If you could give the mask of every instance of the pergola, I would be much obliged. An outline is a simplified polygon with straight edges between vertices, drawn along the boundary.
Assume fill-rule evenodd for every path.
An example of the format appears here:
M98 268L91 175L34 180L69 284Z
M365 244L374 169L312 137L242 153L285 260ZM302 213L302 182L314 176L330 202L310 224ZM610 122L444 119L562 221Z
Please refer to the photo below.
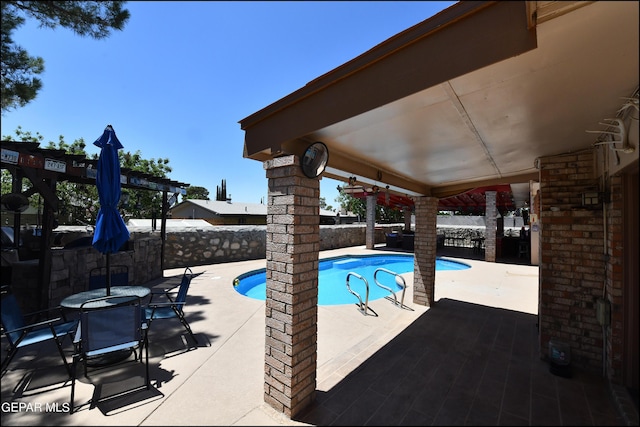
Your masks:
M56 193L57 183L63 181L95 186L97 166L97 159L89 159L85 155L67 154L64 150L41 148L39 143L31 142L1 141L1 167L12 174L12 194L27 197L37 193L43 198L44 204L42 217L41 242L38 270L38 285L41 290L49 282L51 267L50 263L51 237L54 225L54 213L58 210L59 200ZM163 259L166 230L166 219L169 207L168 200L169 193L185 195L188 184L121 167L121 187L126 188L162 192L161 227L162 251ZM18 244L17 234L20 228L20 215L17 211L14 220L14 244ZM29 189L22 192L22 182L26 177L33 186ZM5 206L6 197L3 193L3 210L11 210L12 206Z

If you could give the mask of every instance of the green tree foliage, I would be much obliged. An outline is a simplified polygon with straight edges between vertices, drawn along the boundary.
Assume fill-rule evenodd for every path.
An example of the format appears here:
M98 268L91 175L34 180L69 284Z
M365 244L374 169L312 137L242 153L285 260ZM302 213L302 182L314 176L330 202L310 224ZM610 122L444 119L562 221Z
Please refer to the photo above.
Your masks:
M37 19L41 28L55 29L59 26L70 29L79 36L100 39L108 38L113 30L122 30L130 16L129 10L123 9L124 1L1 1L1 43L0 47L1 69L1 110L3 115L8 111L24 106L34 99L42 87L42 82L37 76L44 72L44 59L37 56L30 56L27 51L13 41L12 36L15 30L25 23L26 19Z
M319 207L322 209L333 211L333 207L332 206L327 204L326 201L325 197L320 197L319 200Z
M189 199L210 200L209 197L209 192L206 188L198 186L189 186L191 187L187 187L186 197L184 198Z
M63 181L57 183L57 193L60 203L57 215L57 220L60 225L94 225L99 208L99 199L96 186ZM125 218L159 218L161 213L162 193L157 191L123 188L120 206L121 212ZM168 158L145 159L139 151L132 153L120 150L119 154L121 169L125 168L159 177L167 178L171 170ZM78 154L94 159L99 158L98 154L87 154L85 150L86 146L84 139L80 138L70 144L65 141L64 136L59 136L58 142L49 141L46 145L42 145L44 137L38 133L33 134L18 127L14 137L10 135L2 135L3 140L11 141L38 142L45 148L62 150L69 154ZM2 169L2 194L6 194L12 191L12 177L8 170ZM38 207L42 202L40 196L36 194L30 197L30 205ZM28 179L23 179L21 191L26 191L32 186Z
M353 213L356 215L360 215L361 218L366 218L366 199L360 199L341 191L336 200L340 205L340 210ZM404 222L404 213L401 209L388 207L380 205L376 205L375 221L379 223L400 223Z
M394 208L383 206L378 205L376 208L376 221L380 223L404 223L404 212L399 208Z
M340 211L351 212L362 217L360 218L366 218L366 200L356 198L348 194L341 191L336 199L336 200L340 205Z
M121 211L125 219L132 218L160 218L162 207L162 193L148 190L137 190L129 188L122 190L121 205ZM159 177L167 178L172 169L169 164L169 158L147 159L143 158L141 153L138 149L134 154L120 150L119 155L121 167Z

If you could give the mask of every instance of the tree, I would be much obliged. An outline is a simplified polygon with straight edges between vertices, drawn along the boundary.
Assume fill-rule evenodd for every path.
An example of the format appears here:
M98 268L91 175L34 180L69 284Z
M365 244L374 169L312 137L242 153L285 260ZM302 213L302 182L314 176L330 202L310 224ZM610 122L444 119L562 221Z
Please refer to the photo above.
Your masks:
M381 223L402 223L404 220L404 212L399 208L395 208L384 206L377 205L376 208L376 220Z
M336 199L340 204L341 210L354 213L362 218L366 218L366 199L361 199L354 197L350 194L340 191L339 195ZM404 221L404 213L401 209L378 205L376 203L375 212L375 216L376 222L383 223L398 223Z
M335 200L340 204L340 210L347 212L351 212L357 215L361 215L361 218L366 218L366 204L365 200L356 198L347 193L341 192Z
M187 187L186 196L185 198L188 199L211 200L209 198L209 192L206 188L199 186L189 186L191 187Z
M130 188L122 189L121 206L122 213L125 218L159 218L161 214L162 204L162 197L161 192L146 190L139 190ZM170 160L167 158L147 159L143 158L139 150L134 153L120 151L119 155L121 167L153 175L153 176L167 178L172 169L169 165Z
M224 178L221 183L221 186L217 186L216 191L216 201L226 201L227 199L226 185L226 181Z
M95 39L103 39L110 36L112 30L122 30L130 16L129 10L123 9L124 1L14 1L1 1L1 41L0 45L1 75L1 111L3 116L7 111L24 106L34 99L42 87L42 82L37 76L44 72L44 58L29 55L27 51L13 41L11 34L29 18L38 20L41 28L55 29L59 26L70 29L79 36L88 36Z
M324 210L334 211L334 209L332 205L328 205L326 202L326 198L324 197L319 197L319 205L320 209L326 209ZM336 201L338 200L337 198Z

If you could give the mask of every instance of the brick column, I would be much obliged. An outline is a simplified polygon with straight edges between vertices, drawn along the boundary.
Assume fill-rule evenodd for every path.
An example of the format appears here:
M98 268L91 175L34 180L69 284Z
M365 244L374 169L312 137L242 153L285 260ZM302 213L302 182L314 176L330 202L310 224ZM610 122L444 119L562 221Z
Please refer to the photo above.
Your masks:
M413 302L419 304L430 307L434 303L435 287L435 268L437 236L436 222L437 218L438 198L428 197L418 197L415 202L415 215L416 221L415 225L414 250L414 291Z
M603 326L599 324L597 314L597 300L603 296L603 287L606 282L609 267L621 268L607 263L607 250L620 251L619 247L604 248L605 231L602 204L594 206L583 206L581 194L586 191L599 191L599 180L596 173L595 150L540 159L540 215L541 231L540 235L541 253L539 272L540 295L539 300L539 335L541 356L546 358L548 354L548 342L552 339L571 345L571 364L595 373L603 372L603 346L607 345L604 337ZM619 208L607 212L607 219L611 225L620 223ZM621 289L607 289L607 300L614 302ZM621 228L607 229L607 235L612 236L621 232ZM606 207L615 207L615 200ZM612 324L606 328L616 327Z
M376 194L368 194L366 197L366 230L365 241L367 249L375 249L375 215L377 196Z
M485 214L485 261L490 262L496 262L497 246L497 221L496 217L498 213L496 202L497 191L485 191L485 197L486 201Z
M303 175L297 156L286 156L264 162L269 189L268 196L266 242L266 329L265 352L265 402L288 417L294 417L315 400L317 359L317 320L319 240L319 179L309 179Z

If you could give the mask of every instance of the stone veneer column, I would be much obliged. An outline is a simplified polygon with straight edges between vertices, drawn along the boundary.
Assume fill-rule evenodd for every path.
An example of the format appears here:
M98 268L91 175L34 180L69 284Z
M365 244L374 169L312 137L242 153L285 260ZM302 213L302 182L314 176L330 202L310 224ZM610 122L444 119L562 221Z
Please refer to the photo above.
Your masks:
M496 244L497 225L497 221L496 217L498 213L496 203L497 191L486 191L485 194L486 203L485 212L485 261L490 262L496 262L497 247Z
M375 249L375 216L377 196L376 194L368 194L366 197L366 230L365 241L367 249Z
M411 218L412 210L409 208L404 208L403 210L404 224L404 231L410 231L411 229Z
M265 161L264 166L268 180L268 196L266 242L266 329L265 352L265 384L264 401L275 409L289 417L294 417L314 401L316 388L317 346L318 261L319 257L319 179L309 179L303 175L297 156L287 156Z
M417 197L415 203L415 215L416 221L415 225L414 248L414 292L413 301L414 303L430 307L434 303L435 289L435 271L437 236L437 231L436 227L437 217L438 198L430 197Z

